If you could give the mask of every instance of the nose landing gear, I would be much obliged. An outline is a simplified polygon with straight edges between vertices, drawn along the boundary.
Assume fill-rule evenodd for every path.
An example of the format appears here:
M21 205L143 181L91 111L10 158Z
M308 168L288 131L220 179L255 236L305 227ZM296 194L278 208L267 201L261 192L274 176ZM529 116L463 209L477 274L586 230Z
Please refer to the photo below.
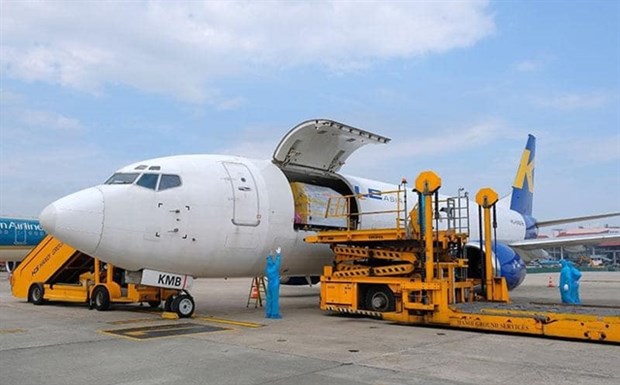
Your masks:
M176 313L179 318L190 318L193 314L195 310L195 303L193 298L190 294L184 291L179 294L170 296L165 300L164 307L164 311L169 312Z

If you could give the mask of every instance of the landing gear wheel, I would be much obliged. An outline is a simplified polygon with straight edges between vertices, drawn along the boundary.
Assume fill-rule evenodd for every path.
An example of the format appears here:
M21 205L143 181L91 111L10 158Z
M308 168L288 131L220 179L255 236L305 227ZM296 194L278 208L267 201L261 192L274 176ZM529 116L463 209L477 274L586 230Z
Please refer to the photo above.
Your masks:
M161 301L148 301L148 305L152 308L154 309L159 307L161 305Z
M195 308L195 304L193 298L186 294L179 295L172 301L171 310L177 314L181 318L188 318L192 316L194 312Z
M387 286L381 285L374 285L370 286L366 294L365 302L365 306L367 310L379 312L389 312L395 310L395 300L393 292Z
M21 262L11 261L7 261L5 264L6 271L9 273L13 272L18 266L20 263Z
M97 286L93 291L92 297L93 307L99 311L109 310L110 306L110 297L109 292L105 286Z
M44 288L42 284L40 283L35 283L30 286L28 294L28 302L30 302L36 305L41 305L45 302L44 297Z
M164 311L167 312L173 312L172 308L172 304L176 296L172 295L171 294L164 302Z

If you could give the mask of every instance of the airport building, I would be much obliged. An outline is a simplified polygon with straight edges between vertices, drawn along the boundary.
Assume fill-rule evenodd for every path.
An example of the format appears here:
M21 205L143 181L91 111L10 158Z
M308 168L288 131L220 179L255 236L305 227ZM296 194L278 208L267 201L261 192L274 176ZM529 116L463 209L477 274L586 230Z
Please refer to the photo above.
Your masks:
M592 246L559 247L551 248L547 250L550 256L550 259L557 260L564 258L571 260L580 265L585 266L597 267L620 268L620 242L616 241L608 241ZM596 228L586 228L580 227L575 229L561 230L559 229L554 231L554 237L582 236L620 233L620 227L607 226Z

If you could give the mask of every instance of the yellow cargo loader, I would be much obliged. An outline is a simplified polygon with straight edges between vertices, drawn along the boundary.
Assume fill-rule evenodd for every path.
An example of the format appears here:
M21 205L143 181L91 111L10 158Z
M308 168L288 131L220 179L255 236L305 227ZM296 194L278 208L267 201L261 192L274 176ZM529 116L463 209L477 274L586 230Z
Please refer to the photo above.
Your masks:
M158 307L164 300L166 312L174 309L180 317L190 317L194 307L188 315L185 307L174 303L179 296L179 291L135 284L125 284L123 278L124 270L116 268L110 264L106 264L77 250L53 237L48 235L27 255L23 261L13 272L10 277L11 288L13 296L26 299L37 306L50 301L85 303L98 310L108 310L112 304L148 303L153 308Z
M321 281L321 309L338 313L359 314L401 323L543 336L620 344L620 308L612 307L572 306L511 303L505 279L493 275L492 253L483 253L482 275L471 274L473 267L463 250L468 235L453 227L437 230L433 225L441 179L434 173L428 171L421 173L416 182L416 190L419 195L419 205L409 213L397 207L396 228L358 230L354 229L322 231L306 238L305 242L330 244L334 253L333 266L325 266ZM484 214L484 250L492 250L492 231L491 210L498 200L497 193L486 187L478 192L476 200ZM406 202L406 197L397 196L396 202ZM380 194L401 193L404 189ZM337 199L360 198L355 195ZM351 207L345 202L338 207Z

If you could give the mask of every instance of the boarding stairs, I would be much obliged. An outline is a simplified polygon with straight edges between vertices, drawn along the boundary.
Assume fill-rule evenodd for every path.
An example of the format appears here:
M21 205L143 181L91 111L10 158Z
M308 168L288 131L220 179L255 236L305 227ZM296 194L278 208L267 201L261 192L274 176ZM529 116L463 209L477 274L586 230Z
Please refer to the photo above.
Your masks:
M94 262L93 258L75 249L52 236L48 235L30 252L13 272L11 276L12 290L13 295L17 297L24 298L28 297L28 291L33 283L42 283L53 285L58 283L75 282L79 282L80 275L86 272L93 270Z

